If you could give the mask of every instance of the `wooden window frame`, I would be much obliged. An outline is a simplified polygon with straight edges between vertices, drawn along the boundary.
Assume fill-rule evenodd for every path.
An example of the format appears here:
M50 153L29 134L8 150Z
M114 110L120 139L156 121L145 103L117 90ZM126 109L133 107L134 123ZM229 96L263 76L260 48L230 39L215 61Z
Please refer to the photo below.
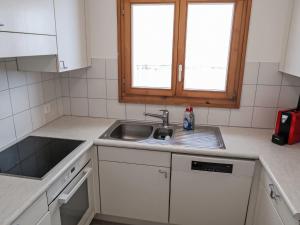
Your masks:
M250 17L252 0L117 0L118 42L119 101L125 103L157 104L172 105L184 105L203 106L227 108L240 108L240 103L241 95L246 53ZM185 45L187 4L195 2L206 3L235 3L235 9L233 23L229 65L227 81L227 87L225 92L199 91L187 91L183 90L184 82L178 82L177 67L180 64L184 66L185 52ZM131 44L126 44L131 42L131 29L125 29L125 27L130 27L130 4L133 3L175 3L174 40L173 48L172 83L171 90L138 88L131 88Z

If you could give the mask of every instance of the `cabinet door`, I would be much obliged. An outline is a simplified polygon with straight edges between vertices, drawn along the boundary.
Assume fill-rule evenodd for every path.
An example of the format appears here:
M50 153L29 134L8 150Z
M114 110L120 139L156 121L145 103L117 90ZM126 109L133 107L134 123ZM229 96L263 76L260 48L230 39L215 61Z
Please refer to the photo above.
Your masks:
M100 161L99 169L100 177L100 185L101 207L102 214L138 219L156 222L166 223L168 222L169 200L169 184L170 176L169 178L170 168L141 165L122 163L104 161Z
M274 207L272 203L272 200L269 195L265 190L263 186L261 184L259 187L258 199L257 201L255 214L254 225L284 225L279 215Z
M52 0L28 0L24 1L14 0L0 0L0 31L15 32L27 33L36 34L56 35L55 26L54 9Z
M58 52L59 70L60 72L82 68L87 67L87 57L85 16L85 5L84 0L56 0L54 1L56 20L57 36Z
M294 1L293 11L288 40L286 49L286 53L283 67L282 71L286 73L300 77L300 66L299 62L300 58L300 42L299 44L300 36L300 1Z
M52 35L56 35L55 24L55 16L54 9L53 0L26 0L25 3L24 7L25 13L26 33L43 34Z

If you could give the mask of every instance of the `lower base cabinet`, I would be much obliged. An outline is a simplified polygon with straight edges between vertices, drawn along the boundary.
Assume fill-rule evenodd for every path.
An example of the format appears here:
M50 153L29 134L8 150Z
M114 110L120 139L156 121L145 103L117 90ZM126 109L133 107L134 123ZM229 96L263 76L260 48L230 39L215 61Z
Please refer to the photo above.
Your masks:
M269 195L265 190L263 186L261 184L259 187L258 197L256 205L256 207L254 225L284 225L279 215L274 207L272 203L272 200Z
M168 223L169 207L169 192L170 172L170 168L144 165L103 161L100 161L99 169L100 177L101 208L102 214L110 215L129 218L157 222L164 223Z

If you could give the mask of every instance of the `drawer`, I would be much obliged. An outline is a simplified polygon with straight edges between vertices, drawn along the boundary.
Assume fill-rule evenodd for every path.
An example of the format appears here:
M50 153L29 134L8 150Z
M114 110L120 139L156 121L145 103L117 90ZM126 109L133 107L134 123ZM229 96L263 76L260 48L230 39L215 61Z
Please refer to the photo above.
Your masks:
M286 203L279 192L276 186L270 177L265 170L263 170L261 176L261 183L268 194L270 195L271 191L271 189L270 185L273 185L276 195L278 195L279 196L275 199L272 199L273 205L276 209L281 218L285 225L299 225L299 221L296 220L293 216L291 212Z
M108 147L99 146L98 148L98 152L99 160L102 161L106 161L119 162L146 165L165 167L170 167L171 155L171 153L167 152L149 151L145 150L131 149L124 148Z
M25 211L12 225L34 225L39 223L37 222L41 222L41 218L44 217L48 210L48 208L46 194L44 194L37 200L27 209ZM48 224L46 223L41 223L41 225Z

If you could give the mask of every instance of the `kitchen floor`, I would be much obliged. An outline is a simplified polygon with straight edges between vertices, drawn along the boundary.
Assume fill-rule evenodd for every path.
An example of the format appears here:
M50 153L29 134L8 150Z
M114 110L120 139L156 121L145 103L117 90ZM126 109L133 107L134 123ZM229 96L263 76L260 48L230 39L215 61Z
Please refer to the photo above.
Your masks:
M115 223L104 221L97 220L93 220L90 225L125 225L123 224Z

